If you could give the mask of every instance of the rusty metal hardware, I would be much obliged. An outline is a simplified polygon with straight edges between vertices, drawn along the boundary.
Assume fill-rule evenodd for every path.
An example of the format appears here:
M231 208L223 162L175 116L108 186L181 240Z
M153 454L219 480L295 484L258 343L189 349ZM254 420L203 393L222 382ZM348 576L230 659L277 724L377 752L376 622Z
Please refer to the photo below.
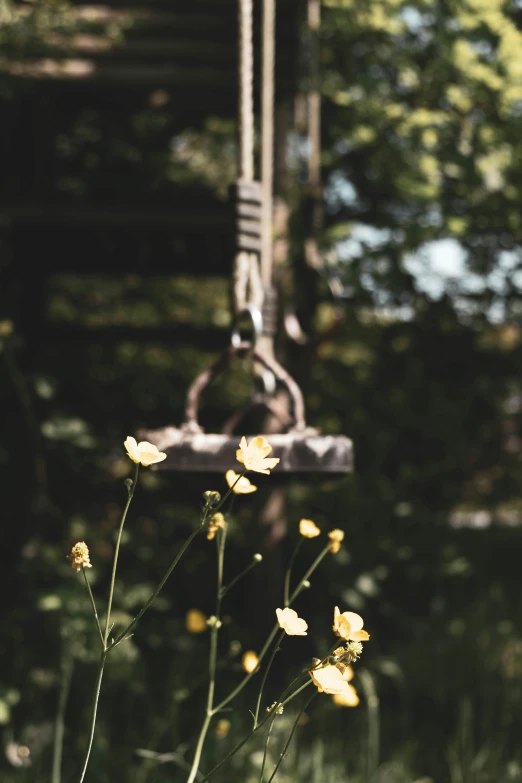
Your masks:
M187 392L184 423L179 428L171 426L156 430L142 430L138 435L153 443L161 450L167 452L167 459L154 467L160 470L173 470L189 472L215 472L222 473L231 468L238 468L235 455L240 435L247 433L232 434L245 415L257 406L261 406L276 417L287 432L266 435L273 448L272 455L280 458L277 473L326 473L343 474L353 471L352 441L344 436L325 436L306 425L304 400L300 387L288 372L274 359L265 355L249 342L241 342L227 348L212 366L198 375ZM275 399L265 394L255 395L252 401L243 409L233 414L226 423L221 433L211 434L205 433L199 422L199 404L201 395L211 382L224 371L234 357L248 356L273 374L278 384L287 391L291 404L290 412Z

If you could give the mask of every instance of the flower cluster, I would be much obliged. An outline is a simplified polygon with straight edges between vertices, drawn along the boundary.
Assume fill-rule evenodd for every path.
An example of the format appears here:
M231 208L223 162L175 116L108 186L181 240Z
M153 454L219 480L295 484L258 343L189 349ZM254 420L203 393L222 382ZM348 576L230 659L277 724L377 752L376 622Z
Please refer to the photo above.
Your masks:
M72 548L71 553L67 556L72 562L72 568L78 572L83 568L91 568L90 558L88 546L83 542L77 542Z
M330 540L329 547L329 551L335 555L339 551L341 547L341 543L343 540L345 535L343 531L339 529L334 529L328 533L328 537Z
M362 641L366 641L370 638L368 633L363 630L364 620L354 612L345 612L341 614L339 608L335 606L333 629L336 635L346 641L346 645L336 649L326 662L321 662L309 672L312 680L319 692L323 692L332 695L335 703L339 706L357 706L359 700L356 690L350 683L354 676L353 670L350 664L357 660L362 652Z

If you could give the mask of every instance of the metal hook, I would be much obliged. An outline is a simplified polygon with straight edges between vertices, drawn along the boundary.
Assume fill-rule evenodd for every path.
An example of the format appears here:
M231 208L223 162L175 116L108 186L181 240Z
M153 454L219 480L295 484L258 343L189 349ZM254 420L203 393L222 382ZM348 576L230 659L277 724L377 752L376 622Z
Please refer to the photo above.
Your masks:
M261 312L259 308L253 305L249 304L242 310L237 313L233 321L231 336L231 344L233 348L239 348L244 342L241 336L239 324L241 320L245 315L249 315L252 325L253 333L252 342L252 348L255 348L259 339L262 334L263 326L263 320Z

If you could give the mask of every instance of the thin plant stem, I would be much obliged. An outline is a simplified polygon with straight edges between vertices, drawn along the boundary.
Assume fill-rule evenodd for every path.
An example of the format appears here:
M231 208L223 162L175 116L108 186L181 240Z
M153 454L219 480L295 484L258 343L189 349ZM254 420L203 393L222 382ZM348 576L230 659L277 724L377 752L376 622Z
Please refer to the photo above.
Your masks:
M286 754L295 732L300 719L302 715L308 707L312 700L317 696L317 692L311 696L302 708L298 714L294 722L292 729L278 761L271 776L269 778L267 783L271 783L275 776Z
M110 621L114 590L119 552L123 529L128 511L133 497L137 482L139 471L139 463L136 463L134 479L128 486L128 496L120 524L117 538L113 564L112 574L109 593L106 623L104 637L104 648L107 649L107 643L110 630Z
M325 556L330 551L327 545L314 561L296 587L290 597L289 604L290 606L303 589L305 584L309 577L317 567ZM256 669L252 672L247 674L239 684L233 689L231 693L220 702L214 709L215 713L222 709L240 693L257 671ZM276 635L279 627L278 623L276 623L269 635L262 649L259 654L258 659L259 663L263 659Z
M318 555L304 575L291 595L289 601L289 605L291 605L302 589L304 584L308 579L311 574L312 574L329 551L329 545L327 545Z
M177 765L184 770L190 772L192 766L187 762L186 762L180 754L175 752L165 753L160 753L144 749L136 749L136 755L147 760L152 760L159 764L163 764L171 762ZM197 781L204 776L198 772L196 778Z
M210 508L209 511L213 514L217 513L222 507L228 498L232 493L236 485L240 480L248 472L246 468L238 477L232 486L228 490L218 503Z
M200 532L202 525L200 525L186 540L172 562L156 588L146 603L142 608L138 614L120 634L108 649L111 649L122 641L135 627L143 615L150 607L163 587L186 550L192 541Z
M58 697L57 713L55 723L52 766L51 777L51 783L61 783L61 769L63 752L64 724L65 711L70 690L70 687L74 665L74 659L69 641L64 639L63 646L61 666L61 679Z
M275 722L278 713L276 712L273 717L272 721L269 727L265 741L262 763L259 779L259 783L263 783L263 779L266 762L267 757L268 747L271 735Z
M368 732L367 753L367 774L368 780L372 779L379 765L380 733L379 699L374 680L372 676L368 670L363 668L358 671L359 676L363 689L367 705Z
M300 538L292 554L285 574L284 591L284 606L289 607L290 584L292 567L303 541L303 538Z
M228 753L226 757L219 762L212 770L199 781L199 783L206 783L220 768L246 744L253 735L259 731L264 724L273 716L271 710L259 723L257 727L252 729L232 750ZM277 710L278 708L283 707L299 694L303 690L312 684L311 679L306 682L292 694L283 700L280 699L273 707L272 709Z
M107 655L107 651L105 649L101 655L99 663L93 699L92 711L90 728L88 746L84 763L80 778L79 783L83 783L87 769L89 761L94 737L98 705L104 669Z
M261 561L262 560L253 559L251 563L242 571L235 577L231 581L229 584L222 588L221 597L223 598L236 583Z
M219 629L221 623L220 619L222 595L224 557L227 530L226 526L218 530L217 537L217 580L216 609L213 623L211 629L209 660L209 683L207 696L206 715L199 736L189 777L186 783L194 783L198 771L205 740L214 712L213 708L215 688L215 680L217 660L217 645Z
M233 691L226 697L214 708L214 712L216 713L220 711L241 692L250 680L257 672L257 667L254 671L248 673ZM279 625L276 623L271 632L258 656L259 664L264 657L276 635Z
M122 516L119 528L114 555L112 573L109 594L105 632L103 635L103 647L98 666L98 670L94 692L88 746L80 779L80 783L83 783L89 762L94 737L96 722L98 705L102 681L106 660L110 648L107 644L110 631L111 631L110 618L114 593L114 589L116 577L118 558L124 524L133 497L137 482L139 471L139 463L136 463L134 478L131 483L127 484L128 498ZM95 613L95 618L98 619L93 599L93 609Z
M105 645L104 636L101 627L95 603L90 584L87 577L86 570L84 566L81 567L82 573L87 589L90 598L94 616L99 633L102 646L103 649L105 649Z
M257 726L259 713L263 692L264 686L266 682L269 671L274 660L276 654L280 648L280 645L284 637L286 632L283 630L281 633L274 646L263 676L258 696L254 718L254 728Z

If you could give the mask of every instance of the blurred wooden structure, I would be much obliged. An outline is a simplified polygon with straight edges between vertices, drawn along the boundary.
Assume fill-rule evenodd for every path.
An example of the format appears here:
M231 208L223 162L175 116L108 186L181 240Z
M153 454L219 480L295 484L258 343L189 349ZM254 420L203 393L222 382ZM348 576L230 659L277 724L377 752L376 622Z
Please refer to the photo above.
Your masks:
M209 115L232 121L237 114L237 0L111 0L102 4L73 2L72 33L50 32L39 41L9 54L0 63L0 78L5 86L0 129L0 225L6 254L16 275L31 268L35 284L41 285L52 272L71 269L82 273L197 274L228 275L234 250L233 221L229 207L209 189L169 183L157 193L141 192L130 185L125 200L111 188L110 150L105 149L109 164L101 158L102 171L95 188L84 194L61 192L55 187L58 177L72 181L84 177L86 161L63 161L67 154L67 122L83 112L102 111L117 118L119 112L132 113L165 101L173 117L172 136L188 128L202 128ZM304 9L302 0L277 0L277 104L291 106L297 88L300 30ZM256 3L255 32L260 35L260 3Z

